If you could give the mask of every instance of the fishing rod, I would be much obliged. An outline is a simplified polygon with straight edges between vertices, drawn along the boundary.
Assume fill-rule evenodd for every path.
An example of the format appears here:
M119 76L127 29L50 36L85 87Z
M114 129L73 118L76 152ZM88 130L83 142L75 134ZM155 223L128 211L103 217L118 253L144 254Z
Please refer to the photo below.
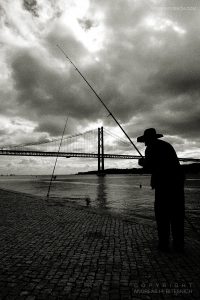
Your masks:
M61 139L58 150L55 162L53 169L53 170L50 181L47 194L47 198L49 198L50 191L52 182L54 175L54 173L56 166L58 158L58 157L62 143L64 135L68 120L68 117L67 117L63 131Z
M128 135L119 122L106 105L98 94L88 81L83 75L80 71L67 55L61 47L57 44L57 46L67 59L73 66L75 69L80 75L90 88L93 92L104 107L109 113L109 114L114 120L123 132L135 149L143 159L143 156L139 150Z

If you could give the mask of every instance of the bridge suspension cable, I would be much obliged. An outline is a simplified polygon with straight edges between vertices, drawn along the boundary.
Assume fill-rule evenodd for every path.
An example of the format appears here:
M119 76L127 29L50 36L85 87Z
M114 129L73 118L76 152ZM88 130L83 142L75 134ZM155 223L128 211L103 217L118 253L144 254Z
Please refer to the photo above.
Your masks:
M119 140L125 144L128 145L130 144L128 141L120 137L116 134L115 134L109 130L104 128L104 132L105 132L110 135L114 138L118 139Z
M62 141L61 140L61 138L56 138L51 140L28 143L24 143L15 145L5 145L1 147L2 151L4 149L17 149L25 147L38 146L47 145L45 144L50 144L58 142ZM92 133L92 134L96 131L97 131L96 129L92 129L85 132L79 133L74 134L69 136L65 136L63 137L63 141L69 140L74 138L86 135Z

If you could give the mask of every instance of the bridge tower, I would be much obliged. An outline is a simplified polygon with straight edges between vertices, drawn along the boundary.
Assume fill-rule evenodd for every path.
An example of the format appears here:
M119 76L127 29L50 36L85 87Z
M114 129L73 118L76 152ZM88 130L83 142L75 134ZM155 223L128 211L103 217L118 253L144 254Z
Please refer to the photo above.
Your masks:
M103 127L99 128L98 129L98 175L105 175L104 170L104 142L103 131Z

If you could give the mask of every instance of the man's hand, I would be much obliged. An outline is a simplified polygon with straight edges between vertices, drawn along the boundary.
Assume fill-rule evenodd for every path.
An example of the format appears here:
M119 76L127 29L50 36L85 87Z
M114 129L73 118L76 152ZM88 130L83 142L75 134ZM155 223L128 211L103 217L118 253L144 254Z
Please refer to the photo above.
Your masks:
M144 166L145 164L145 159L144 158L140 158L138 161L138 163L140 166Z

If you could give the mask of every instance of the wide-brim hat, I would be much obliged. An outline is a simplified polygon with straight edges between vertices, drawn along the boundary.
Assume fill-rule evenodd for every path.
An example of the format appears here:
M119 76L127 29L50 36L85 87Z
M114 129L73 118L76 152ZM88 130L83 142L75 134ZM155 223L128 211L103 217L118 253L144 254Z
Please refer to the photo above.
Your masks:
M150 128L145 130L143 135L138 137L137 140L137 142L139 142L143 143L147 140L153 140L163 137L163 135L161 134L156 133L156 132L155 128Z

